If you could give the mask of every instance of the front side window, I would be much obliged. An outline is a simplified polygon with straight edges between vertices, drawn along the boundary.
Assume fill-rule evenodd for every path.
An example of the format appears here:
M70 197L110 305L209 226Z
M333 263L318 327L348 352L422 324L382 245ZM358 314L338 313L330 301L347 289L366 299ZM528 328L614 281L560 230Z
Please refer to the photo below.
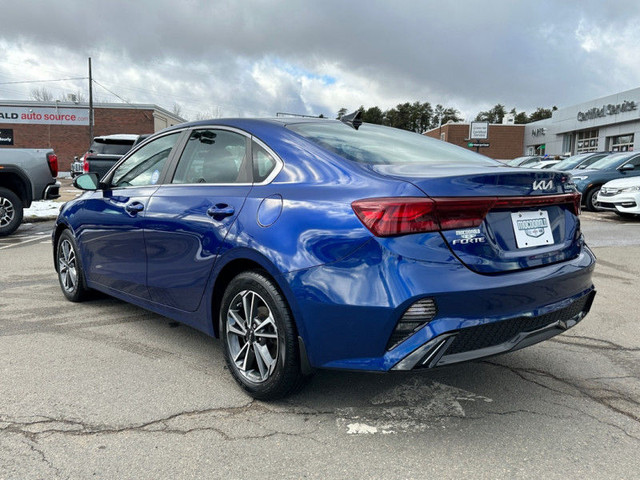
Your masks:
M141 186L148 185L155 185L158 181L164 165L180 135L180 131L159 138L144 146L138 150L125 160L115 171L111 182L113 187Z
M246 137L237 133L223 130L205 129L192 132L177 167L172 183L185 184L197 183L220 184L243 183L249 182L246 166L247 141Z

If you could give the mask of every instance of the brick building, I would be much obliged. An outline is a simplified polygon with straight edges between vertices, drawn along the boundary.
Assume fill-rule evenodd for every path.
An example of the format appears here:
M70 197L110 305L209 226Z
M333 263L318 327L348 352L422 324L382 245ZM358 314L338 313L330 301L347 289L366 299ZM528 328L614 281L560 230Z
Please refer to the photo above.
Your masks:
M52 148L57 155L61 171L68 171L74 156L80 156L87 151L91 142L89 122L89 107L87 103L19 101L0 101L0 148ZM173 125L186 121L159 106L147 104L94 103L94 136L113 134L143 134L152 133Z
M483 147L479 149L479 153L495 159L502 160L512 159L523 155L524 147L524 125L504 124L490 124L488 130L488 138L479 142L489 143L490 147ZM449 123L423 133L426 135L452 143L468 149L470 124L453 123Z

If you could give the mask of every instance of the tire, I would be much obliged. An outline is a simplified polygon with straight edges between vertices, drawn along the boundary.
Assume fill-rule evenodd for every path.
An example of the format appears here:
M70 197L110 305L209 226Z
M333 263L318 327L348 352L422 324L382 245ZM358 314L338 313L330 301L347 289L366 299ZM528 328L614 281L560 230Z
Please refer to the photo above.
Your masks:
M9 235L15 231L19 227L22 222L23 216L23 204L20 198L12 191L6 188L0 187L0 237Z
M63 293L67 299L73 302L80 302L86 299L90 290L86 287L86 283L81 261L78 251L77 243L69 230L64 230L58 239L56 247L56 266L60 285Z
M601 186L595 186L588 191L585 196L585 210L590 211L597 211L595 204L598 192L600 191Z
M248 271L235 276L228 285L223 296L220 310L221 336L225 360L232 375L238 384L251 396L260 400L272 400L286 396L296 390L302 385L304 377L301 372L296 330L291 313L284 298L272 281L258 271ZM247 325L247 317L254 319Z

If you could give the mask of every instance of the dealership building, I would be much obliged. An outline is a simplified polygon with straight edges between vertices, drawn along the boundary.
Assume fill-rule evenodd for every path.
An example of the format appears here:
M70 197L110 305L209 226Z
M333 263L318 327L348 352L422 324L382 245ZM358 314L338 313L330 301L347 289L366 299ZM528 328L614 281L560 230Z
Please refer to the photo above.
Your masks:
M91 142L89 120L89 105L85 103L64 102L12 101L0 100L0 148L52 148L57 155L61 171L68 171L74 156L80 156L87 151ZM156 105L143 104L94 103L94 121L93 136L115 134L148 134L185 121L180 117Z
M531 123L525 125L524 140L524 153L528 155L541 154L557 155L562 154L574 154L599 151L633 151L638 149L636 142L640 141L640 87L627 91L553 111L551 118Z

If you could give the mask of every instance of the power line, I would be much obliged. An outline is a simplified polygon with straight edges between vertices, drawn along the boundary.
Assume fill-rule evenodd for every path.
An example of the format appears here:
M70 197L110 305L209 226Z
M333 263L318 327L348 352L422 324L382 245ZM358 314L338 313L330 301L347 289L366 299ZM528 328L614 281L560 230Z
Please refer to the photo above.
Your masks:
M101 87L108 92L115 96L119 99L128 104L132 104L129 101L121 97L117 94L112 91L97 81L98 80L93 79L93 82Z
M85 80L89 77L72 77L68 78L58 79L46 80L42 80L22 81L0 82L0 85L21 84L41 83L54 82L68 81L75 80Z

